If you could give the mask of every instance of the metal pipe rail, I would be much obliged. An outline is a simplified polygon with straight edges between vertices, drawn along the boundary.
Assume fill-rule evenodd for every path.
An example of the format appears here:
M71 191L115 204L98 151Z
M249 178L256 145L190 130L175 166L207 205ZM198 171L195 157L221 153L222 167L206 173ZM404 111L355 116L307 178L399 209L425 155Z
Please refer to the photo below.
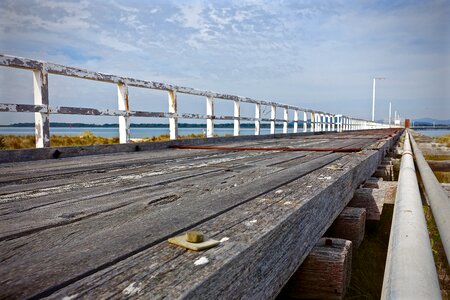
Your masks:
M414 166L414 162L410 144L409 133L406 131L405 136L404 149L401 161L399 177L389 242L381 299L441 299L440 289L436 270L432 253L417 180Z
M411 141L414 154L426 195L429 201L432 211L441 239L448 262L450 265L450 200L441 185L436 178L433 172L423 156L422 152L417 145L412 135L411 136Z
M178 119L207 119L207 137L214 137L214 120L234 120L234 136L240 136L240 121L255 121L255 135L260 135L261 122L270 122L270 133L275 134L276 122L281 122L283 126L283 133L288 133L289 115L290 110L294 112L294 125L293 132L297 134L299 122L303 124L303 132L307 132L309 126L311 132L324 131L340 131L389 128L389 125L348 117L343 115L323 112L275 102L265 101L233 95L212 92L174 85L95 72L57 64L18 57L0 54L0 66L27 69L33 71L34 105L22 104L0 103L0 112L26 112L35 113L35 122L36 148L50 147L50 123L49 118L50 114L63 114L109 116L119 116L119 131L120 143L128 143L130 139L130 117L144 117L169 118L170 139L178 139ZM72 107L52 107L49 102L48 83L48 74L54 74L116 84L118 92L118 110ZM130 109L128 86L168 91L168 113L164 112L134 111ZM179 113L177 107L177 93L206 97L206 115ZM234 102L234 111L233 116L219 116L215 114L214 105L214 99L220 99ZM255 104L255 117L242 117L240 111L240 102ZM261 111L261 106L270 107L271 111L271 118L262 118ZM276 119L276 112L277 108L283 109L283 119ZM299 112L303 112L303 120L299 119Z

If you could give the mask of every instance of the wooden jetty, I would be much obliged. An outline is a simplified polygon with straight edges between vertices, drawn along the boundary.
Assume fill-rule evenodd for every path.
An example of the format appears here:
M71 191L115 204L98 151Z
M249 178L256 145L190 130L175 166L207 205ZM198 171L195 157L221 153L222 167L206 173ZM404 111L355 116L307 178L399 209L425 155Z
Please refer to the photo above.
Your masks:
M374 173L385 154L403 132L400 128L319 134L297 134L250 137L232 137L159 143L150 151L145 151L148 144L120 145L131 151L73 157L75 149L59 149L59 158L0 164L0 299L37 298L65 299L86 298L93 299L116 298L174 299L179 298L199 299L236 298L269 299L274 298L350 200L356 188ZM168 238L182 234L193 228L220 242L218 246L207 250L195 252L167 243ZM168 148L178 143L185 145L208 145L210 149ZM44 158L55 152L55 148L38 149ZM95 146L91 146L89 153L95 152Z

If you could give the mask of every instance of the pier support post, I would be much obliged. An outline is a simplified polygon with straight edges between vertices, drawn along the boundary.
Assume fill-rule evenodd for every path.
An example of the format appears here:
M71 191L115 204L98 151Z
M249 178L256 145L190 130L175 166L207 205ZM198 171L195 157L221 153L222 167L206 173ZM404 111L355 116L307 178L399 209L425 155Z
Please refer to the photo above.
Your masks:
M33 70L34 103L36 105L42 105L47 107L46 112L37 112L33 115L35 115L35 132L36 148L50 147L50 133L48 107L49 103L48 86L48 74L45 68L44 64L41 69L37 70Z
M352 242L347 240L332 238L322 238L312 250L301 266L290 279L282 293L282 294L295 299L343 299L350 281L351 273L352 247Z
M365 228L366 214L366 210L363 208L350 207L346 207L336 219L328 230L326 236L343 239L351 241L354 249L358 249L364 238Z

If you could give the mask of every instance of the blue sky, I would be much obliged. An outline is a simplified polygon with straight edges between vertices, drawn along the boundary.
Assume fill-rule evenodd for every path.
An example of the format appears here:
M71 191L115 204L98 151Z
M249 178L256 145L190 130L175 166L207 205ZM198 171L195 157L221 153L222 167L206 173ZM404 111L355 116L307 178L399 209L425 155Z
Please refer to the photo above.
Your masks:
M368 119L371 115L372 81L373 76L385 76L386 80L377 82L377 119L387 119L389 102L404 116L413 118L430 117L441 119L450 119L450 0L406 1L265 1L255 0L223 1L73 1L53 0L39 1L1 0L0 8L0 53L48 61L107 73L175 84L295 105ZM114 85L53 76L49 79L51 105L60 105L116 109L116 90ZM32 103L31 72L2 68L0 70L0 103ZM130 105L132 110L146 110L167 111L167 95L161 92L130 89ZM204 99L180 95L180 109L185 112L205 113ZM32 120L32 115L0 113L0 124ZM80 117L52 116L52 121L79 121ZM231 114L232 103L221 103L217 105L226 114ZM97 118L82 119L98 123L115 122L114 118ZM243 106L244 114L253 115L253 107ZM144 118L135 122L148 122Z

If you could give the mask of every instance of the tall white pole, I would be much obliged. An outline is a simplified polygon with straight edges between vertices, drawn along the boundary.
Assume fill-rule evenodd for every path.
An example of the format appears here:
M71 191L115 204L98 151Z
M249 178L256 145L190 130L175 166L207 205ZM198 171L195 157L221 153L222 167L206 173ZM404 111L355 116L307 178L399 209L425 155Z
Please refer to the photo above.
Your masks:
M373 93L372 110L372 121L375 121L375 97L376 91L375 93L376 87L376 82L377 78L379 80L383 80L386 78L382 77L374 77L373 80Z
M376 78L373 78L373 94L372 109L372 121L374 121L375 107L375 94L376 82Z
M391 111L392 105L391 107L391 102L389 102L389 125L391 125Z

